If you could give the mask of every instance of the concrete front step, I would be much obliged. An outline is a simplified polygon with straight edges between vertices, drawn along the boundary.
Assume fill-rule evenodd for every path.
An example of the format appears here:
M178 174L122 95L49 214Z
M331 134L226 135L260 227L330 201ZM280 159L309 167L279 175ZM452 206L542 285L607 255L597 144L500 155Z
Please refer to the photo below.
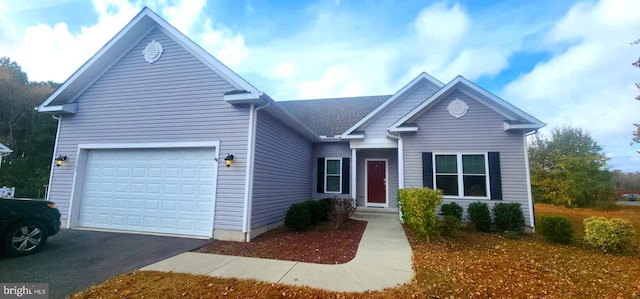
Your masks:
M378 219L383 220L399 220L398 209L392 208L383 208L361 207L357 207L355 212L352 218L362 220Z

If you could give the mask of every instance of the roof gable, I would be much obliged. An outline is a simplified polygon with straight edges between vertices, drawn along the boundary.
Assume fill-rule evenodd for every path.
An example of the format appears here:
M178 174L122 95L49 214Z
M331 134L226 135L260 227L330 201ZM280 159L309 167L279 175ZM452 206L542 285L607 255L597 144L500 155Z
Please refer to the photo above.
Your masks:
M75 113L75 101L77 97L96 81L133 47L153 29L158 28L227 81L237 89L245 91L242 97L253 98L258 98L261 94L259 90L246 81L163 19L150 9L146 7L137 15L101 49L86 62L36 109L40 112L63 113Z
M368 114L359 121L349 128L342 133L342 137L345 138L356 130L374 119L382 113L391 106L395 102L414 87L418 84L424 83L433 85L437 87L437 88L441 88L444 84L438 80L428 74L423 72L406 85L380 105L375 109Z
M505 130L514 129L529 129L534 130L544 127L546 124L509 103L493 94L483 89L472 82L461 76L458 76L422 103L413 109L389 127L391 131L399 132L404 131L414 131L418 128L410 125L418 117L431 108L437 103L456 90L460 90L497 113L505 117L504 126Z

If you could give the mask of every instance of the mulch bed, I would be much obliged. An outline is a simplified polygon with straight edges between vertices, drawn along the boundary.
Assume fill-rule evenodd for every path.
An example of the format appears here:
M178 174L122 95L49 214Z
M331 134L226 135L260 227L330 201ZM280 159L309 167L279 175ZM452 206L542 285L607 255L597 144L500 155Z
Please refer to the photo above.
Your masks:
M362 236L367 224L366 221L351 220L345 223L337 230L333 230L328 221L317 223L310 231L302 232L295 232L283 227L272 230L260 235L250 242L214 241L197 250L197 252L249 257L294 261L323 264L341 264L352 260L355 256Z

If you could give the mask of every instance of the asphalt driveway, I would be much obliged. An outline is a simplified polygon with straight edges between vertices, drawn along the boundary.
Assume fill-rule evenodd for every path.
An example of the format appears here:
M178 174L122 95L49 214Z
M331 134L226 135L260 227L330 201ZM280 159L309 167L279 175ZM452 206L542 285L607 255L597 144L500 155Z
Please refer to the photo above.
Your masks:
M0 282L43 283L49 283L50 299L64 298L120 274L129 272L178 254L198 248L208 243L208 240L172 237L89 231L83 230L61 230L57 235L50 237L42 251L33 255L16 258L0 257Z

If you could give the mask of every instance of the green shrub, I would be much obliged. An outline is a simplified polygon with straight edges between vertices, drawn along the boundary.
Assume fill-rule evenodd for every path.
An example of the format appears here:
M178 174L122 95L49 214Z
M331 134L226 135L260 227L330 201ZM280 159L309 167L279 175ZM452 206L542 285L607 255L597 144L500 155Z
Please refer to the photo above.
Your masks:
M303 204L307 205L311 216L311 224L313 225L317 224L317 222L321 220L322 215L320 214L322 213L320 205L318 201L314 200L308 200L303 202Z
M320 217L319 220L324 221L330 220L329 219L329 215L333 201L334 200L330 198L326 198L318 201L318 207L320 210L320 214L319 212Z
M479 231L486 232L490 231L491 223L491 217L487 203L479 202L475 202L470 204L467 212L470 220L473 224L475 230Z
M436 213L436 209L441 203L443 199L442 191L425 188L407 188L398 190L398 197L402 214L402 218L405 224L415 233L420 237L429 241L437 235L438 229L438 219Z
M622 252L628 250L632 243L633 237L635 233L634 229L630 222L626 220L618 218L594 217L596 216L587 218L583 221L585 228L585 241L592 246L599 248L605 252Z
M566 217L558 216L542 216L538 228L539 233L544 237L544 239L550 242L564 244L568 244L572 242L574 233L573 228L571 223Z
M447 216L453 216L457 218L458 220L462 220L463 210L463 209L460 205L455 202L451 202L451 203L441 205L441 209L440 214L446 217Z
M525 221L523 213L521 207L520 203L498 203L493 206L494 223L497 229L502 232L507 231L520 233L524 232Z
M295 203L291 205L286 214L284 222L285 226L290 229L296 231L306 231L310 229L312 225L312 217L311 213L309 209L309 204L305 202L301 202L299 203Z
M439 222L440 233L442 236L449 237L454 237L458 235L461 223L460 219L453 215L446 215L445 217L444 215L444 220Z

